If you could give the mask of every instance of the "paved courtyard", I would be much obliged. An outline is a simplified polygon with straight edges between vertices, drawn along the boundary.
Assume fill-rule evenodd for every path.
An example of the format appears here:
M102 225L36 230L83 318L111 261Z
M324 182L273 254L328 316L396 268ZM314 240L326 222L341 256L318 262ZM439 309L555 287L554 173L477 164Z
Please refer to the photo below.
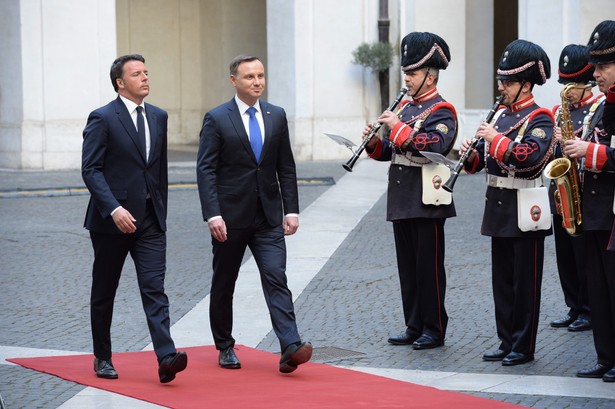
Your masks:
M314 215L310 222L327 224L343 216L344 205L321 204L319 199L345 185L353 188L343 195L352 201L365 201L366 211L306 283L293 292L301 337L314 343L316 361L333 364L535 408L615 408L615 385L596 380L577 379L574 372L594 364L595 356L591 332L574 333L550 328L548 323L566 312L555 264L553 237L547 239L536 361L512 368L481 361L482 353L497 347L490 279L490 240L479 233L485 187L483 175L462 175L457 182L454 195L458 216L446 222L447 309L450 319L445 347L424 351L386 344L387 336L404 330L395 260L391 224L385 221L386 196L368 191L370 183L362 183L360 167L370 170L369 161L360 161L352 174L344 171L339 162L299 162L301 210ZM62 352L91 353L88 305L92 251L87 232L81 227L88 196L78 190L84 186L78 171L46 172L0 171L0 301L3 313L0 319L0 394L10 409L74 407L70 403L85 387L10 364L3 359L26 354L37 356ZM211 245L206 225L202 221L196 189L193 151L176 151L171 155L168 233L168 271L166 286L170 300L172 325L189 315L208 295L211 276ZM114 312L113 341L115 351L137 351L146 348L150 341L138 294L133 267L129 259L122 278ZM270 330L255 342L256 348L279 353L278 341ZM374 166L371 176L385 187L387 166ZM296 236L298 243L309 225L302 224ZM202 327L203 343L211 336L208 327ZM492 384L496 379L502 379L500 388ZM43 189L36 193L22 189ZM252 290L262 297L260 288ZM248 344L238 337L238 343Z

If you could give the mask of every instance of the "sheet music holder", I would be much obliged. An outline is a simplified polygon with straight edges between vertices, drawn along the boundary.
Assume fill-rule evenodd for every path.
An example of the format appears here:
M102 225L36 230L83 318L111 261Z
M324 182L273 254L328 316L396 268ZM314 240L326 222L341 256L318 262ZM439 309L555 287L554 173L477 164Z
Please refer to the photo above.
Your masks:
M446 166L450 169L453 169L456 165L457 163L439 153L434 152L420 151L421 155L422 155L431 161L435 163L442 164Z
M350 140L339 135L327 133L323 133L337 143L346 147L351 150L356 144L351 141Z

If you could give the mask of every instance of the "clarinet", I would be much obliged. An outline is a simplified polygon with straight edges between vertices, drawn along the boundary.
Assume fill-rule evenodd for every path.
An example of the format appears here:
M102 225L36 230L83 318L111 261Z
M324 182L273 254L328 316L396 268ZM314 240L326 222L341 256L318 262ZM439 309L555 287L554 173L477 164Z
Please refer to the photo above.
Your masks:
M373 124L369 134L364 138L360 146L354 151L352 157L348 161L348 162L342 165L346 171L351 172L356 162L362 153L368 143L372 138L378 131L383 124L379 122L375 122L377 123ZM388 110L393 111L401 101L408 90L406 88L402 88L399 93L397 97L391 104L387 109Z
M456 165L451 170L451 174L449 178L441 187L448 192L452 193L453 191L454 185L464 165L472 151L475 150L481 138L477 137L477 135L474 135L467 150L461 155ZM486 117L485 122L489 123L493 118L498 108L503 97L499 95L496 99L494 104Z

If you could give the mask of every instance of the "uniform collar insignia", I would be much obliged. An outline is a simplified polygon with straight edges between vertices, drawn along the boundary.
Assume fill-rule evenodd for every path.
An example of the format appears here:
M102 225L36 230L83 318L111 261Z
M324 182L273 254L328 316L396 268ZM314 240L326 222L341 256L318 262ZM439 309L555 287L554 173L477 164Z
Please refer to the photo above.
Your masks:
M422 103L424 102L432 99L439 95L437 88L435 88L421 95L416 97L413 99L413 103Z
M535 103L533 95L530 95L530 96L523 100L515 103L510 107L511 111L514 112L522 110L534 104Z

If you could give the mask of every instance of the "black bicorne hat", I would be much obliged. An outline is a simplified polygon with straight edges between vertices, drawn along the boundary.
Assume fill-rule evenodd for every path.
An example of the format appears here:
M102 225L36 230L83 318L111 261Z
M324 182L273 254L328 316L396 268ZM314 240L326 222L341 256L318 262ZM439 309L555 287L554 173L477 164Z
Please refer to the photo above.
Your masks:
M589 53L589 63L594 64L603 64L615 62L615 21L609 20L605 20L597 25L591 35L587 46Z
M442 38L435 34L427 32L411 32L402 39L401 46L401 63L402 71L410 71L422 68L430 67L445 70L450 62L450 53L448 45Z
M565 84L573 82L578 83L587 83L594 80L593 79L594 66L588 62L589 54L586 46L573 44L568 44L562 51L559 59L558 82L562 84Z
M497 74L497 78L501 80L505 80L509 79L528 82L534 84L543 85L550 76L550 61L544 50L536 44L525 40L517 39L508 44L501 57L498 65Z

